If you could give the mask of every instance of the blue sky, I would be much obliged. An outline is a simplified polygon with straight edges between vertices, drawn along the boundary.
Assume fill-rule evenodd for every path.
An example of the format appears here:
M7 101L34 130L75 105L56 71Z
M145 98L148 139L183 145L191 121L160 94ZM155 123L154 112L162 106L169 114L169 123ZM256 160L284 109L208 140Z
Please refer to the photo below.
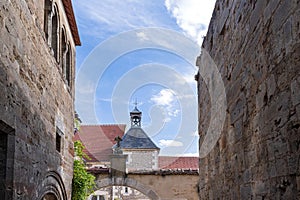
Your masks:
M116 1L112 0L91 0L87 1L73 1L76 18L82 43L82 47L77 47L76 60L76 97L75 106L84 124L126 124L129 129L129 112L134 108L133 104L137 98L139 109L143 112L142 125L145 131L161 149L161 155L198 155L197 116L197 102L196 83L193 78L197 71L195 64L196 58L200 53L200 47L203 36L205 36L212 13L215 1L211 0L155 0L151 1L139 0Z

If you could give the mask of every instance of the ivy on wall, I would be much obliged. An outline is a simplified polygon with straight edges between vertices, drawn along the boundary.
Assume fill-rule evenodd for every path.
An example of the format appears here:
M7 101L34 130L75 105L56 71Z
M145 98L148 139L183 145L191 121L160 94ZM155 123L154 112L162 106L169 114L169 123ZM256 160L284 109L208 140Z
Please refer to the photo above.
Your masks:
M95 184L94 179L95 181L95 177L91 174L87 172L84 161L84 158L88 158L88 157L83 151L84 147L82 143L79 141L75 141L74 143L75 157L76 155L74 162L74 170L72 186L72 200L85 200L94 190Z

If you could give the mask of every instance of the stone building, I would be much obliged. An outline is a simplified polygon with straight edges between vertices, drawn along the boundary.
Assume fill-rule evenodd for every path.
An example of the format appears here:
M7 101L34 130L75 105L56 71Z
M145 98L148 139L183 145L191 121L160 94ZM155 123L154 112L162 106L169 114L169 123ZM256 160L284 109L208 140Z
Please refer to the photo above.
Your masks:
M239 0L217 0L207 35L202 43L203 51L207 51L221 73L226 92L227 105L225 122L219 139L214 147L206 157L200 159L199 198L204 199L300 199L300 193L300 66L300 2L291 0L278 0L274 1L258 0L253 1ZM196 78L198 82L200 153L209 125L212 105L208 88L213 87L210 82L205 82L200 72ZM212 67L200 65L204 59L203 54L198 58L199 71L205 67Z
M75 46L81 44L72 7L71 0L46 0L37 2L32 0L23 1L18 0L0 2L0 86L1 90L0 103L0 199L71 199L71 185L73 173L73 144L72 140L74 125L74 88L75 66Z
M135 107L133 111L130 112L131 126L129 130L125 133L120 144L120 149L122 150L123 154L127 155L126 168L127 171L137 171L141 170L143 171L148 170L152 171L158 169L158 162L159 148L155 144L148 136L142 128L141 123L142 112Z
M90 200L127 199L137 199L141 200L156 199L153 195L153 191L158 192L157 195L161 195L161 199L189 199L193 200L197 198L198 194L197 190L199 162L199 157L182 157L158 156L159 149L143 130L141 126L141 118L142 114L136 107L130 114L131 126L124 135L125 125L120 124L112 125L81 125L79 131L75 133L74 140L80 140L85 147L84 152L90 157L85 161L88 167L88 171L96 176L96 190L87 198ZM123 176L122 184L114 184L114 180L120 179ZM126 175L122 173L115 173L116 170L120 170L119 166L122 166L122 172L127 171ZM125 164L128 154L131 160L127 159L127 163ZM152 197L147 195L152 193ZM123 141L119 140L122 136ZM119 148L117 142L119 141Z

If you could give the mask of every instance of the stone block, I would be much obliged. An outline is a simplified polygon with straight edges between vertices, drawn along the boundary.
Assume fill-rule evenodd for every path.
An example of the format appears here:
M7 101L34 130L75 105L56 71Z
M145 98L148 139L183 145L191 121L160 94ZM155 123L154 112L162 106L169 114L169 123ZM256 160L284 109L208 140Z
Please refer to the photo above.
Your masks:
M290 175L293 175L299 173L299 169L300 171L298 164L299 166L300 159L299 155L298 157L296 156L288 156L287 158L288 166L288 170Z
M273 31L274 33L278 32L279 29L281 29L284 23L288 17L289 16L290 16L292 11L292 7L293 1L281 1L276 9L274 13L273 27Z
M287 163L286 159L282 158L278 158L280 159L276 159L275 163L276 167L276 176L282 176L286 175L288 171L287 168Z
M268 100L269 100L274 96L276 89L277 85L276 83L275 76L273 74L267 79L267 91L266 91L268 96Z
M283 27L285 28L283 28L284 32L283 30L284 38L285 48L288 49L289 47L289 45L292 39L292 26L291 19L289 19L284 23Z
M256 96L256 108L258 111L262 109L267 102L267 88L265 83L262 83L258 88L258 90Z
M244 95L242 93L239 98L236 101L236 102L229 107L230 118L230 122L233 124L234 123L240 118L242 118L244 114L244 110L246 105L246 99Z
M257 25L258 27L259 20L260 20L266 5L267 1L263 1L259 0L261 1L256 1L255 3L255 7L251 14L249 22L250 26L250 32L253 32L256 28Z
M256 181L254 182L253 193L257 196L261 196L267 193L268 193L269 188L268 187L266 182L262 181Z
M300 104L300 77L296 78L298 79L292 81L291 84L291 98L293 105L294 106L298 106L296 105Z
M240 199L251 199L252 197L252 189L250 185L244 185L240 187Z

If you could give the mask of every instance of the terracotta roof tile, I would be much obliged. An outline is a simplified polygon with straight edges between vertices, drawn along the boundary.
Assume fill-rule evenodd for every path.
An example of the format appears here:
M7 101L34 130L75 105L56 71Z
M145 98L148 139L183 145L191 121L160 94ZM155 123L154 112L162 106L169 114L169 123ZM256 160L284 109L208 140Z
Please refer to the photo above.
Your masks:
M77 26L73 9L71 0L64 0L62 1L64 6L67 17L72 34L74 41L75 45L81 46L81 43L79 35Z
M79 140L82 142L85 147L84 152L91 158L90 162L107 162L111 159L109 157L112 153L112 147L115 143L114 138L118 136L122 137L124 134L125 129L125 125L81 125L80 130L75 135L73 139L74 141Z
M199 158L197 157L173 157L163 156L159 156L159 168L162 169L195 169L195 170L199 169Z

